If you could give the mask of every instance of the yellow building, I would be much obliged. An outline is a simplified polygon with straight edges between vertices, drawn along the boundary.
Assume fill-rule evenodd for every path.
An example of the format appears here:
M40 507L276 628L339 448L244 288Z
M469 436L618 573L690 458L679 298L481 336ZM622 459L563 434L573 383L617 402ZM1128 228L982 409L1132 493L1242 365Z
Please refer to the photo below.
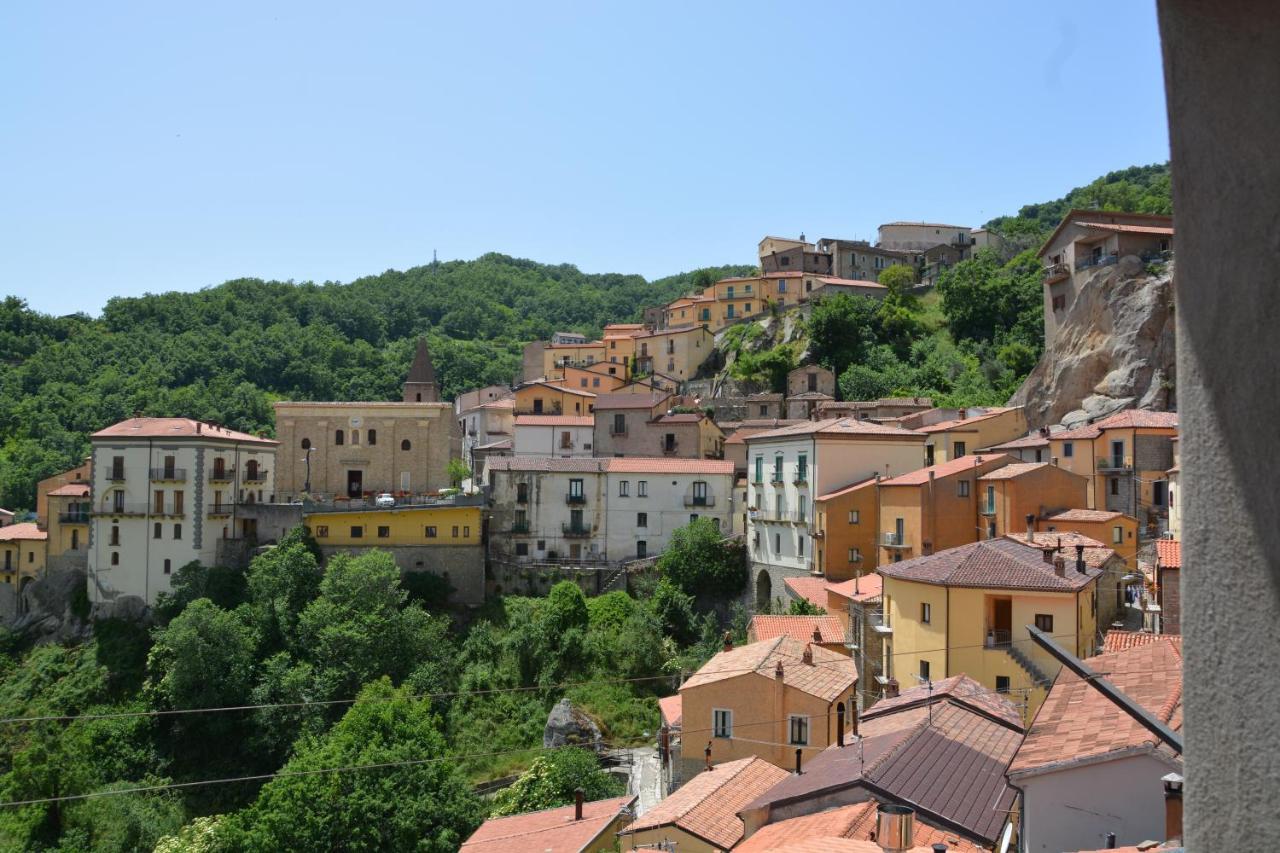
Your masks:
M1112 547L1126 564L1136 564L1137 540L1137 519L1115 511L1081 509L1075 508L1048 515L1038 520L1037 529L1042 532L1075 532Z
M48 505L48 496L50 492L69 484L88 484L91 480L91 460L87 457L80 465L40 481L37 486L36 522L42 527L47 523L49 514Z
M532 381L524 384L514 390L514 414L519 415L525 414L572 415L590 415L594 410L595 393L552 383L545 381Z
M926 450L926 464L931 465L949 461L984 448L1003 443L1025 435L1027 431L1027 423L1022 407L991 408L982 414L968 415L962 410L959 417L919 427L912 426L908 423L903 424L927 435Z
M981 539L981 525L978 513L978 478L1013 461L1011 457L1001 454L979 455L961 457L881 481L878 486L877 559L871 566L929 554Z
M615 364L600 362L589 366L564 368L560 379L547 380L549 384L595 393L610 393L627 384L629 373L629 362Z
M91 504L89 483L72 482L49 491L46 496L47 520L45 528L48 535L47 558L53 558L71 552L87 553Z
M0 527L0 581L15 587L17 593L29 582L45 569L46 562L47 533L40 530L33 521Z
M831 581L843 581L873 570L877 564L877 534L878 526L876 478L871 477L820 496L814 499L815 548L815 569Z
M852 707L857 679L856 667L849 657L781 635L775 639L720 651L680 687L682 713L682 769L689 775L704 766L706 758L701 747L703 732L711 747L710 763L715 764L756 756L783 768L794 767L795 750L800 747L811 757L837 741L837 719L840 709ZM853 722L845 715L846 729Z
M986 538L993 538L1034 528L1035 519L1068 508L1082 506L1086 498L1087 482L1085 478L1049 463L1024 463L1020 462L1004 466L979 477L980 500L979 509ZM1031 526L1026 522L1029 515L1032 519Z
M713 291L695 295L680 297L667 304L662 310L662 328L670 329L693 326L701 324L710 325L716 308L716 301Z
M682 382L693 378L701 366L712 353L714 346L714 335L703 326L647 331L634 337L636 347L635 368L637 374L659 373Z
M636 352L633 339L636 335L646 331L646 326L642 323L615 323L606 325L603 330L602 340L606 350L606 362L612 365L627 365Z
M440 504L426 506L409 505L391 508L312 512L305 514L304 521L326 557L339 553L359 553L372 549L384 550L391 554L402 571L409 573L426 571L440 576L453 586L455 600L476 606L484 601L484 555L482 542L483 506Z
M884 636L884 676L906 686L965 673L988 688L1026 698L1032 715L1061 665L1032 641L1026 627L1033 624L1082 659L1096 652L1098 582L1105 570L1088 562L1077 566L1072 556L1005 538L965 545L932 555L881 566L885 623L879 630Z

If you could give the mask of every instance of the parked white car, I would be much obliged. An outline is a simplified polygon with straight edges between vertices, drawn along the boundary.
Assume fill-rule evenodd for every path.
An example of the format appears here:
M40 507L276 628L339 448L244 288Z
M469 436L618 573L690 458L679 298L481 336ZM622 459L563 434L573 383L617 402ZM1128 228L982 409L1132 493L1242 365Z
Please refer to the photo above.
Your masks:
M378 494L375 500L375 505L378 507L394 507L396 502L394 496L389 493Z

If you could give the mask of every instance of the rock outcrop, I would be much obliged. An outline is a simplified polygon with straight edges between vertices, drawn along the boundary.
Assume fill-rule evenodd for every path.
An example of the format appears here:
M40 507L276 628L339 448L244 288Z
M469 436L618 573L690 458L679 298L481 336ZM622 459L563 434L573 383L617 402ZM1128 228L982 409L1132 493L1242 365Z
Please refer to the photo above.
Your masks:
M1168 411L1175 407L1175 355L1173 262L1148 270L1139 258L1127 255L1116 264L1094 271L1069 307L1054 342L1011 400L1009 405L1023 405L1030 428L1059 423L1070 427L1127 407Z
M568 698L563 698L550 710L544 730L544 748L553 748L576 745L597 751L603 748L601 731L594 721L584 712L573 705Z

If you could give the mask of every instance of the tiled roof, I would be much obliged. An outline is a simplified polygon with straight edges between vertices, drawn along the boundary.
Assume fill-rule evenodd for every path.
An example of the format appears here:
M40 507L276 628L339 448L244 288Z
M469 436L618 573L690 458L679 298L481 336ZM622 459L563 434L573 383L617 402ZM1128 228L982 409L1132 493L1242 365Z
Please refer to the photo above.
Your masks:
M730 849L741 839L745 827L737 814L746 804L787 776L789 772L757 757L751 757L721 764L698 774L627 827L623 834L649 829L672 826L692 834L721 849Z
M1060 555L1064 560L1069 574L1075 572L1074 566L1076 555L1075 546L1084 545L1083 557L1088 568L1100 569L1117 554L1115 550L1094 539L1073 531L1036 532L1034 542L1028 543L1026 532L1005 534L1005 538L1025 545L1029 544L1036 549L1037 556L1042 560L1044 554L1039 549L1052 546L1062 548Z
M1053 564L1045 562L1039 550L1006 537L958 546L936 553L878 567L878 573L891 578L954 587L989 588L1060 592L1073 592L1083 588L1101 574L1100 569L1089 567L1083 575L1074 570L1073 557L1062 555L1068 566L1063 577L1057 577Z
M966 426L993 418L1005 413L1010 409L1002 407L988 411L982 414L967 417L948 420L919 428L921 432L931 433L957 430Z
M35 522L26 522L0 527L0 542L11 541L43 541L48 539L48 533L40 530Z
M607 409L652 409L664 404L671 396L665 392L659 395L620 393L601 394L597 396L594 406L596 411Z
M818 280L824 284L841 286L852 285L887 290L886 286L874 281L867 280L847 279L832 277L819 277Z
M1026 436L986 448L980 452L1011 450L1040 447L1044 447L1048 446L1049 442L1048 438L1038 433Z
M807 802L818 804L830 793L868 785L886 793L890 801L912 805L920 819L943 822L963 829L971 840L992 844L1006 822L1016 795L1003 775L1022 738L1018 730L947 698L928 707L907 708L859 723L859 740L847 741L845 746L831 746L809 762L802 775L787 777L745 808L768 808L775 804Z
M816 497L814 501L824 501L833 499L844 495L859 489L874 485L877 481L875 477L871 477L843 487L831 492Z
M1155 748L1155 736L1104 695L1063 666L1008 770L1012 774L1046 772L1086 760ZM1095 671L1103 673L1109 682L1175 731L1182 728L1182 654L1180 637L1165 637L1161 640L1090 658L1084 662Z
M749 395L745 398L748 403L755 402L780 402L784 399L784 395L780 393L768 392L759 393Z
M594 426L594 418L590 416L550 415L518 415L513 422L516 427L524 426L570 426L587 427Z
M62 486L49 492L47 496L54 497L83 497L90 495L90 488L89 484L81 483L71 483Z
M880 699L863 712L861 719L865 721L913 707L919 707L946 699L962 704L999 722L1003 722L1015 727L1020 731L1024 729L1024 721L1016 706L1009 700L962 673L951 677L901 691L897 697Z
M855 435L901 437L905 438L919 436L918 432L846 417L804 422L772 430L752 436L751 439L768 439L819 434L826 435Z
M1078 224L1083 227L1115 232L1155 234L1164 235L1174 235L1174 230L1172 226L1164 227L1090 222L1079 222Z
M549 389L577 396L592 398L596 398L601 395L584 390L578 389L562 384L564 380L558 379L553 381L541 380L534 380L525 383L520 387L523 388L535 385L545 387Z
M750 428L738 427L725 441L725 445L732 444L741 444L745 445L747 438L765 431L770 428ZM722 430L725 426L721 424Z
M726 460L656 457L595 458L591 457L577 457L567 458L519 455L492 459L486 463L488 471L564 472L611 473L636 473L717 474L732 475L734 462Z
M492 409L496 410L503 409L513 409L515 404L514 398L509 397L501 399L486 402L474 407L478 409Z
M1179 540L1173 539L1157 539L1156 544L1157 558L1159 567L1181 569L1181 544Z
M748 633L756 642L770 640L780 636L786 636L803 643L814 642L830 644L844 642L844 630L838 618L834 616L766 615L754 615L750 622ZM815 629L818 635L815 640Z
M499 471L544 472L605 472L611 459L607 458L577 457L568 458L518 455L514 456L493 458L486 461L486 470L490 472Z
M851 658L837 652L786 637L781 636L774 639L752 643L716 654L682 685L681 691L753 672L774 679L777 663L783 665L783 681L785 685L827 701L832 701L848 691L857 680L857 670ZM812 653L812 664L805 663L802 658L807 647Z
M1029 462L1020 462L1007 465L983 475L978 480L987 481L1008 480L1017 478L1049 466L1048 462L1033 463Z
M826 587L828 593L835 594L854 602L864 602L877 599L882 595L883 579L879 574L871 573L858 578L852 579L838 583L828 583Z
M203 440L217 440L259 444L266 446L277 446L278 442L187 418L164 418L138 417L122 421L92 434L91 438L111 439L130 438L138 439L151 438L195 438Z
M1179 418L1177 412L1159 412L1135 409L1130 409L1118 413L1096 422L1094 426L1099 429L1120 428L1178 428Z
M813 391L806 391L789 396L788 400L835 400L832 396L823 392Z
M678 694L672 696L664 697L658 699L659 708L663 722L673 728L679 728L682 723L682 697Z
M1168 639L1168 635L1163 635L1140 631L1132 631L1117 629L1109 629L1105 635L1102 650L1103 654L1122 651L1139 646L1147 645Z
M803 599L814 605L826 609L826 591L827 583L824 577L802 576L785 578L784 583L789 593L798 598Z
M659 416L651 422L660 424L677 423L697 423L703 420L706 416L700 413L673 413Z
M1012 462L1014 458L1001 454L985 456L981 455L964 456L881 481L881 486L915 486L924 485L929 482L929 475L933 474L936 479L972 471L982 464Z
M1101 432L1096 426L1087 424L1071 429L1051 433L1050 440L1089 440L1094 439L1100 436Z
M890 397L888 398L880 398L873 402L878 405L885 406L916 406L933 407L933 399L930 397Z
M776 853L806 849L817 851L868 850L872 853L882 853L882 848L874 843L879 803L874 798L861 802L769 824L762 827L735 849L733 853ZM978 853L983 849L953 832L935 827L917 818L914 823L913 850L930 851L933 843L945 844L947 850ZM846 848L837 845L844 838L864 846ZM805 843L813 845L807 849L795 845Z
M463 853L569 853L579 853L601 834L618 816L620 812L635 801L634 795L584 803L582 820L574 820L575 806L571 805L540 811L486 820L459 849Z
M1045 521L1060 522L1105 522L1124 515L1118 511L1111 511L1075 508L1062 511L1045 517Z

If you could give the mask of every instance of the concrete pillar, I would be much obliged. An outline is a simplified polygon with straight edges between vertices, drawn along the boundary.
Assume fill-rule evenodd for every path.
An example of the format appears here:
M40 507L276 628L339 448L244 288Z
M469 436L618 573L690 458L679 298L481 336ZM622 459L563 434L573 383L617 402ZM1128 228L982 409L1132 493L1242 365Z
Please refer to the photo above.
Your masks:
M1158 0L1170 125L1177 256L1178 383L1183 451L1184 551L1188 570L1182 575L1186 735L1185 842L1193 851L1258 849L1280 836L1280 810L1275 807L1275 792L1280 789L1280 684L1268 663L1280 659L1280 452L1280 372L1275 345L1280 316L1280 10L1274 0Z

